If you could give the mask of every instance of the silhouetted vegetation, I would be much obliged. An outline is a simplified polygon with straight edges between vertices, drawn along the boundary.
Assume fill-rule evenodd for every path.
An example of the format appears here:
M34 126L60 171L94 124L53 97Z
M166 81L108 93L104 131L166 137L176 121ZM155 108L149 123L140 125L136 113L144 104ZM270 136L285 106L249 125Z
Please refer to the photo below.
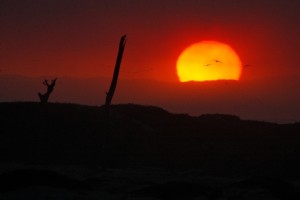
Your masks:
M51 83L48 82L48 80L44 80L43 85L45 85L47 88L46 94L45 92L44 94L38 93L39 98L41 103L47 103L51 94L53 91L56 84L57 78L56 78L52 80L51 79Z

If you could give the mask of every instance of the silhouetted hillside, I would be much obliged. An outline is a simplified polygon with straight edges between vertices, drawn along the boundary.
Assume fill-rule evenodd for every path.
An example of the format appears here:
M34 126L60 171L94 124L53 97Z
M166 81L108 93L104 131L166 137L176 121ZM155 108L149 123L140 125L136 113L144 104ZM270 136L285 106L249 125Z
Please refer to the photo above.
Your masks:
M217 114L208 114L197 117L193 117L185 114L172 114L158 107L127 104L129 105L113 105L110 121L105 120L102 115L103 107L96 107L71 104L51 104L42 105L38 103L18 102L16 103L0 103L0 116L1 126L0 151L4 153L1 158L1 163L60 164L81 164L91 166L132 167L160 167L173 169L190 168L197 168L202 169L208 173L221 174L265 174L294 177L300 166L300 134L300 123L282 125L264 122L243 120L236 116Z
M241 81L227 81L187 82L183 83L178 81L170 82L139 79L126 79L123 71L118 84L118 95L114 98L114 103L133 102L144 105L155 105L166 109L175 113L188 113L195 116L201 113L214 113L218 112L235 114L245 119L255 119L281 123L300 121L300 116L299 109L296 109L300 98L299 84L295 84L299 76L287 80L284 76L274 77L275 82L266 82L265 79L257 80L244 80L245 76ZM106 96L105 92L109 87L111 79L111 72L105 77L79 78L64 76L60 75L54 92L51 96L50 102L72 102L77 104L90 105L99 105ZM15 75L6 75L0 72L0 102L23 101L38 101L37 92L43 92L46 88L41 84L44 79L51 79L55 77L27 77ZM286 98L278 98L278 93ZM141 74L136 74L138 78Z

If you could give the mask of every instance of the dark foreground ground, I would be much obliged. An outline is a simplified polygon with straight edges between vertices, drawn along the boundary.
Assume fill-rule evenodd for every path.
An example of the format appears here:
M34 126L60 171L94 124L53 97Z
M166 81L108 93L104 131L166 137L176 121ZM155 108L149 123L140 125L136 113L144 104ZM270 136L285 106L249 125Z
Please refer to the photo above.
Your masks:
M36 103L0 103L0 199L151 199L299 199L300 179L300 127L299 123L282 125L263 122L241 120L235 116L217 114L194 117L182 114L172 114L160 108L148 106L130 105L117 105L112 108L110 120L103 118L103 107L93 107L70 104L51 104L43 105Z

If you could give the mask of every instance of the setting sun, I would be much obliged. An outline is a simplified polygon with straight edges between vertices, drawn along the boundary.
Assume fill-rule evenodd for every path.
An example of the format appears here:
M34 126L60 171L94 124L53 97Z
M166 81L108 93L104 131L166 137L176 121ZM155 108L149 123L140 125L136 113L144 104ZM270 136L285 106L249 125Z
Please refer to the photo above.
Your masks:
M215 41L201 41L203 42L195 43L188 47L182 52L177 61L177 72L180 82L195 81L199 81L222 80L239 80L241 74L241 70L242 66L240 59L236 53L229 45Z

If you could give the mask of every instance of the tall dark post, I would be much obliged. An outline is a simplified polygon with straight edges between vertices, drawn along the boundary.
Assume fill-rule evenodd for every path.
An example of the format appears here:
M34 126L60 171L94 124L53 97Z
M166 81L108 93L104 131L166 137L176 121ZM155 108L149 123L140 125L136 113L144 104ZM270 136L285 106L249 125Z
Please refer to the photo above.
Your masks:
M55 79L51 80L51 83L49 84L48 80L44 80L43 84L46 86L47 86L47 90L45 94L38 93L39 99L40 97L40 102L43 103L47 103L51 93L53 92L57 79L56 77Z
M120 67L123 54L126 42L126 35L125 35L123 36L122 36L119 44L119 48L116 62L113 76L109 91L107 93L106 91L105 109L105 113L107 117L109 116L109 112L111 103L116 87L117 84Z

